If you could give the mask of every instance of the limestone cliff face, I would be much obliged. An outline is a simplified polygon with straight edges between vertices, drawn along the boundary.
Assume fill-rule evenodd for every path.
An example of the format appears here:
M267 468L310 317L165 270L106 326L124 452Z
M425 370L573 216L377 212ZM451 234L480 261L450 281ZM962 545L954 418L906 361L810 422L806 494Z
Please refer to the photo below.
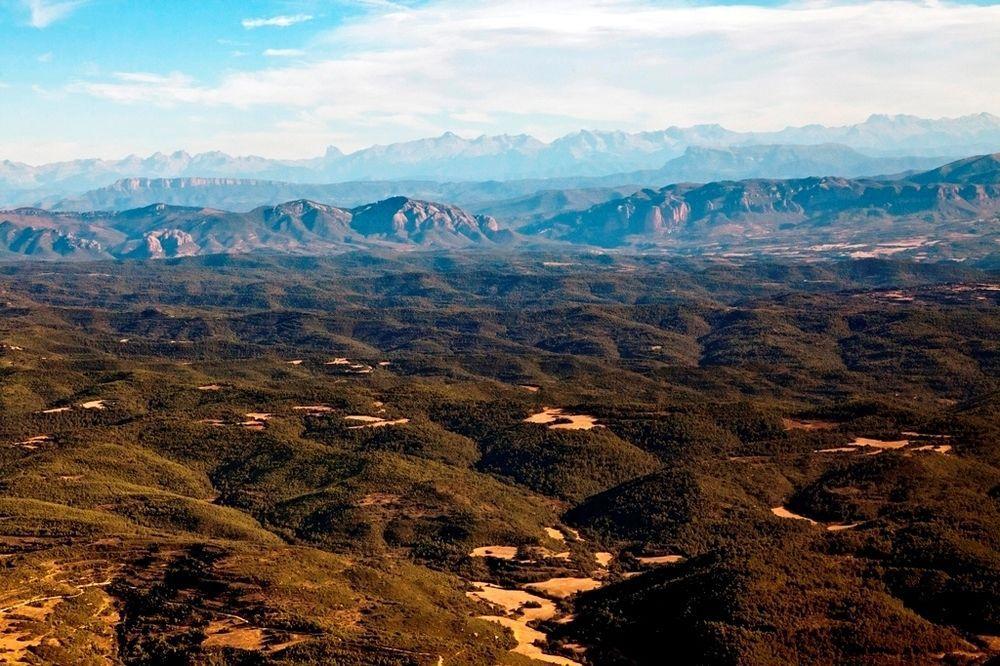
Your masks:
M426 241L449 244L487 241L490 234L500 230L500 225L494 218L473 215L456 206L416 200L405 197L394 197L352 210L351 228L367 236L371 235L398 242L415 241L419 242Z
M260 251L323 255L353 248L383 245L450 248L509 241L514 236L493 217L473 215L456 206L397 197L350 210L302 199L240 213L207 208L155 204L121 212L69 213L27 208L0 212L0 250L25 257L86 259L105 258L159 259L214 253L242 253Z

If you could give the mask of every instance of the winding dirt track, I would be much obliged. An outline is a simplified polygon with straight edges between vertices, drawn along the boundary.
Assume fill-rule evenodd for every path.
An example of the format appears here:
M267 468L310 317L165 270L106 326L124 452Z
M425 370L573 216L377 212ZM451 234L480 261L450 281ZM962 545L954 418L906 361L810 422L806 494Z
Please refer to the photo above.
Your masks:
M82 584L78 584L66 583L77 588L77 593L69 595L55 595L35 598L9 606L0 609L0 613L5 613L36 603L54 600L63 600L77 598L85 593L85 589L95 587L103 587L111 584L113 580L109 579L105 581Z

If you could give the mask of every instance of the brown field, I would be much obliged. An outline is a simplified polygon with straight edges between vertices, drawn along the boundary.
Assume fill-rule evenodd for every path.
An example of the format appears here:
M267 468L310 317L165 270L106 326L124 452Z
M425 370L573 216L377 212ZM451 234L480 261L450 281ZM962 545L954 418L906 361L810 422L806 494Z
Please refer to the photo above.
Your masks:
M559 577L535 583L529 583L525 585L525 589L532 590L551 597L562 599L573 595L579 592L593 590L603 585L600 581L593 578L573 577Z

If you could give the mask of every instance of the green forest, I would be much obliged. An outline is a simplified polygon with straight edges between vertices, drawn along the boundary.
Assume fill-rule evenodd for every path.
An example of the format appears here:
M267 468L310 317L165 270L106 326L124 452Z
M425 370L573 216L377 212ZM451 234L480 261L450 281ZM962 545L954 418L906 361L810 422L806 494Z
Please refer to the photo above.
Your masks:
M1000 273L988 266L875 259L789 263L616 254L469 251L459 254L354 252L331 258L209 256L158 261L0 264L0 661L31 664L543 665L984 664L1000 652Z

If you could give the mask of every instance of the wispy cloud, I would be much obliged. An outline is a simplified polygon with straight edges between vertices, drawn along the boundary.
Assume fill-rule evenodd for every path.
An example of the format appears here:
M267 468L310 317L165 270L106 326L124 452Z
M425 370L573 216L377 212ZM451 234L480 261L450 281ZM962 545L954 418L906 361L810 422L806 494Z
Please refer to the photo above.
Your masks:
M61 19L66 17L80 6L85 4L90 0L22 0L22 4L28 12L30 25L36 28L44 28Z
M52 62L54 58L54 54L50 51L51 52L46 52L41 54L37 57L37 61L41 63L48 63Z
M278 49L270 48L263 51L263 55L266 57L281 58L300 57L305 55L306 51L299 49Z
M271 17L253 18L243 19L241 23L245 29L254 29L264 27L287 27L313 20L314 16L307 14L295 14L293 15L280 15Z
M814 0L777 6L664 4L645 0L502 0L475 4L460 0L433 0L413 8L386 5L323 35L304 49L309 61L227 74L209 83L176 73L153 79L132 80L123 75L114 80L76 84L76 90L118 101L161 105L182 104L240 108L279 107L281 138L347 135L359 144L455 128L486 132L531 131L550 136L583 127L642 129L716 121L738 129L771 128L806 122L842 123L860 120L873 111L945 116L983 110L999 113L1000 71L987 65L1000 59L1000 5L951 4L932 0Z
M113 81L100 83L76 84L69 86L70 93L84 91L92 95L105 98L115 102L129 104L133 103L148 102L163 106L171 106L183 103L198 103L203 97L203 91L195 86L192 78L177 72L166 75L143 72L121 72L113 74Z

